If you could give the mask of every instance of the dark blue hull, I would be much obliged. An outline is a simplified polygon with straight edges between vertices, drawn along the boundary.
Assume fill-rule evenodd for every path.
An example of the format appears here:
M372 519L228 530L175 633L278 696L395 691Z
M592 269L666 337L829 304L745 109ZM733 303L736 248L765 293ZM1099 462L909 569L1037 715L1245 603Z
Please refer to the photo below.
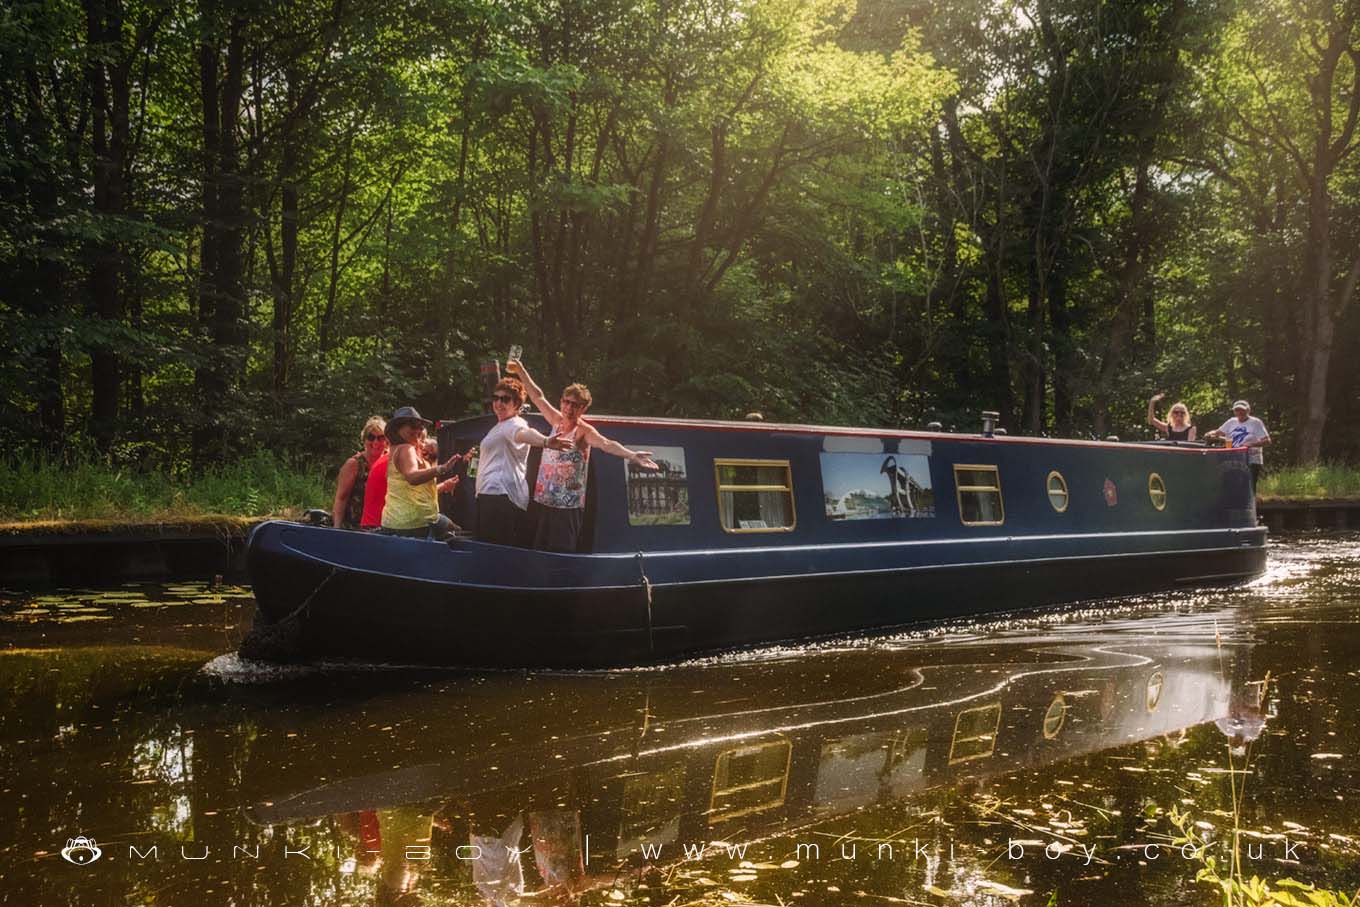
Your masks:
M1265 529L1256 527L937 540L613 554L559 555L459 541L449 545L273 522L258 527L249 542L248 565L262 624L299 620L298 648L304 657L479 667L601 668L662 662L727 649L888 630L951 618L1247 579L1265 569Z
M938 620L1249 578L1265 569L1265 530L1258 527L1244 450L784 425L595 417L592 424L624 445L653 452L661 470L638 470L598 451L590 459L578 554L555 554L459 540L450 545L271 522L258 528L249 542L248 568L259 604L258 624L277 624L293 650L305 656L490 667L600 668L660 662L720 650L888 630ZM478 443L495 421L480 418L441 426L438 439L446 455ZM475 533L478 510L470 480L442 504L454 521Z

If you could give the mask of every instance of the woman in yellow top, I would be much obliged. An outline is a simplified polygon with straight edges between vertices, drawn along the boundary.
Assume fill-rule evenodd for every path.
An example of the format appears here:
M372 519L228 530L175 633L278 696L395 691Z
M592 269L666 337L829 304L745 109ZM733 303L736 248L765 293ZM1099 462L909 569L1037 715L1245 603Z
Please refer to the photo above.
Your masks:
M455 455L443 464L435 464L433 453L428 460L426 429L431 423L421 417L412 406L398 408L386 427L386 433L392 445L387 466L387 489L382 518L382 530L395 535L435 539L447 538L456 527L439 509L438 493L454 491L460 479L451 473L462 458Z

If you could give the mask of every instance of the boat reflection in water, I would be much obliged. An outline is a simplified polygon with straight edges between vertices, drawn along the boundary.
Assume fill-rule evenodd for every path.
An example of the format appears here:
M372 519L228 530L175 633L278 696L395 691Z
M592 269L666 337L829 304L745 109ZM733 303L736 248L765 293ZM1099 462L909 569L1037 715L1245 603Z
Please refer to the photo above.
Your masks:
M1217 721L1224 733L1248 739L1260 734L1259 686L1248 683L1250 642L1219 638L1214 624L1198 624L1196 633L1168 635L1087 628L1067 644L1061 634L927 646L877 647L618 675L500 676L478 681L469 700L462 680L329 716L323 727L262 727L245 772L249 820L265 826L306 826L328 815L347 848L341 871L377 874L392 895L412 888L421 870L469 872L480 893L494 904L547 887L560 896L605 884L623 887L643 869L679 861L705 842L739 843L814 832L823 823L866 808L908 800L929 790L1017 773ZM342 739L344 765L327 760ZM367 714L383 714L383 727L365 726Z

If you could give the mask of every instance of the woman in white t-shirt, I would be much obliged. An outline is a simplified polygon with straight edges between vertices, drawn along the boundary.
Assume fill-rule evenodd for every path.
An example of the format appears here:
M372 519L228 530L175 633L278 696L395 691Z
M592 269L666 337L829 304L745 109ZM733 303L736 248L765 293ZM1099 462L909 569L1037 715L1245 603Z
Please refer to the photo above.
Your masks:
M562 450L571 448L570 440L554 438L550 439L530 427L519 414L525 398L524 387L517 379L507 378L498 382L492 393L493 411L499 420L481 441L476 482L477 536L480 541L504 545L516 545L529 500L526 478L526 465L529 446Z

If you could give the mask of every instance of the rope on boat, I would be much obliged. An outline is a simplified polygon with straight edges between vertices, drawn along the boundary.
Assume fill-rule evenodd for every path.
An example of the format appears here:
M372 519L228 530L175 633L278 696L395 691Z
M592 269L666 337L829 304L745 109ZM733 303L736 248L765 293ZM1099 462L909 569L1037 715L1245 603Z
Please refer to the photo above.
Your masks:
M644 557L641 551L637 551L637 559L639 572L645 596L649 645L649 652L655 652L653 630L653 596L652 585L645 572L644 565Z
M239 646L239 654L245 659L275 662L289 662L298 660L302 656L301 639L302 622L301 616L321 590L338 574L339 568L333 567L327 575L306 597L298 607L281 619L267 624L254 623Z

